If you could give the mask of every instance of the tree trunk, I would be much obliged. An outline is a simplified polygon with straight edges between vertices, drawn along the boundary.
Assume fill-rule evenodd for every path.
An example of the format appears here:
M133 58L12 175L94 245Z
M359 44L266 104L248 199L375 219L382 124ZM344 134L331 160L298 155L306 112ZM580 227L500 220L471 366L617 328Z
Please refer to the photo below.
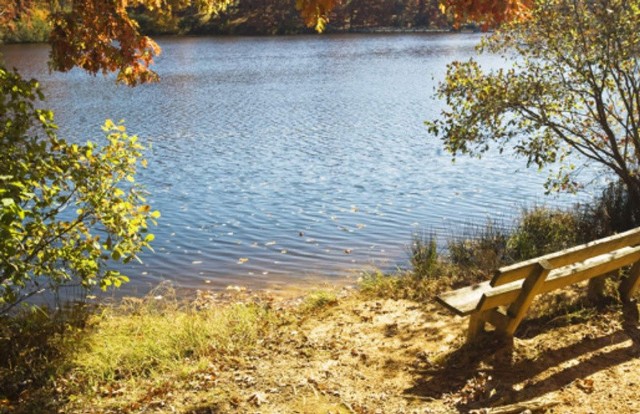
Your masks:
M629 211L632 222L633 227L640 225L640 178L635 178L635 176L632 180L632 185L628 185L629 191Z
M636 177L629 174L619 174L620 181L611 185L603 193L602 202L599 208L600 212L598 214L602 217L603 230L606 235L622 232L631 229L640 225L640 177Z

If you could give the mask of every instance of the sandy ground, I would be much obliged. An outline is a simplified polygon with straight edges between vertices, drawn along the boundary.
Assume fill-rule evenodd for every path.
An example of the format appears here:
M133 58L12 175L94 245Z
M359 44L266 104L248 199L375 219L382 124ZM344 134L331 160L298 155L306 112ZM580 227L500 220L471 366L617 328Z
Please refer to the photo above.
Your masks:
M422 304L406 300L364 299L358 293L342 291L336 304L301 314L295 310L297 301L291 298L272 300L271 305L282 317L277 328L248 355L227 358L224 362L215 363L178 389L174 386L159 388L135 405L105 410L85 409L78 412L180 412L200 414L214 413L405 414L450 413L523 413L536 412L584 414L613 413L640 413L640 341L637 304L626 308L611 306L604 310L525 321L511 346L497 344L490 334L472 346L465 345L467 319L452 316L435 303Z
M602 312L595 312L577 322L569 317L559 317L543 323L532 321L525 322L511 346L496 344L490 335L473 346L464 345L467 319L452 316L435 304L420 304L405 300L378 299L366 300L348 293L335 305L281 326L256 352L232 369L218 369L215 384L227 398L214 404L204 402L192 412L276 413L418 413L496 412L496 408L521 404L515 412L536 412L588 414L603 413L640 413L640 346L636 305L625 315L622 309L614 307ZM544 408L536 411L536 401Z

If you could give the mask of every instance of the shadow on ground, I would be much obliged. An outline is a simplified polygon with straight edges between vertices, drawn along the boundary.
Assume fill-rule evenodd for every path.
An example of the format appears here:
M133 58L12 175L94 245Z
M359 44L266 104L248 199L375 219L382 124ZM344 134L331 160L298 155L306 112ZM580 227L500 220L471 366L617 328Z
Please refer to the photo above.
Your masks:
M406 396L424 399L447 399L461 411L482 407L491 407L528 401L545 395L596 373L624 363L640 355L640 336L638 306L635 302L624 305L613 317L620 316L622 329L599 336L588 334L571 339L551 336L558 326L549 327L547 332L539 327L525 326L528 336L533 330L555 340L555 344L543 343L540 350L523 350L512 342L498 341L487 335L475 343L463 345L449 354L437 367L417 370L418 377L413 386L405 390Z
M15 315L3 317L0 321L0 414L9 413L34 413L59 412L65 402L60 397L60 390L63 385L58 381L65 369L69 364L69 359L73 354L73 341L69 340L71 334L77 336L78 327L83 327L92 310L89 306L79 304L70 306L61 311L52 312L45 310L30 309Z

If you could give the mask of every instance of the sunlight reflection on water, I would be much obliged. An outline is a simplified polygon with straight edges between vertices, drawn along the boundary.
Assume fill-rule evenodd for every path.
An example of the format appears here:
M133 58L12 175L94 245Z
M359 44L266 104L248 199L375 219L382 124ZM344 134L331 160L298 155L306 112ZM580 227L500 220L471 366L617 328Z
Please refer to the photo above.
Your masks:
M316 276L334 281L370 264L389 269L407 264L406 247L415 231L436 230L445 237L469 223L484 223L488 217L507 225L521 207L535 203L565 204L577 200L572 197L548 198L543 196L544 175L524 168L523 162L491 152L482 160L460 158L454 165L437 140L428 135L422 121L436 116L443 105L434 98L434 85L444 77L446 62L470 57L480 35L418 35L299 36L270 38L160 38L163 53L155 66L162 77L161 83L133 89L114 85L112 78L92 77L78 71L64 74L46 72L46 45L3 46L2 50L9 64L42 81L64 136L76 140L95 139L105 118L124 119L128 128L153 146L148 155L150 167L139 176L150 192L149 202L162 213L154 244L155 252L142 255L144 263L123 269L133 277L127 289L139 292L163 279L174 280L180 287L197 288L235 284L261 286ZM504 63L489 57L483 61L491 66Z

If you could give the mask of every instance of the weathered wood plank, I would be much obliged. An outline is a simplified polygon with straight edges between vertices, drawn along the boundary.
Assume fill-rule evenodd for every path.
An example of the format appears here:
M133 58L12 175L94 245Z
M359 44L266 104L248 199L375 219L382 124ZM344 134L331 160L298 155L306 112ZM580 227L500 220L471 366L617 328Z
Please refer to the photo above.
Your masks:
M471 342L475 340L475 339L480 333L484 331L485 323L486 322L484 318L483 312L475 312L470 315L470 319L469 324L467 336L467 342Z
M495 308L488 311L484 311L485 313L485 320L492 325L499 331L505 332L509 320L508 316L499 310L499 308Z
M460 316L466 316L472 313L476 308L483 294L492 289L488 281L481 283L441 294L435 299L440 303L454 313Z
M515 301L523 284L523 280L517 280L507 284L496 287L492 287L488 281L459 289L442 294L436 298L438 302L459 316L467 316L477 310L486 310L500 306L507 306ZM539 293L544 293L564 287L617 269L624 266L632 264L640 260L640 246L623 248L610 253L600 255L578 263L552 270L549 274ZM640 276L636 282L635 289L639 288Z
M509 307L507 314L509 319L503 333L510 337L513 336L518 326L524 317L535 297L539 293L543 286L548 275L553 269L547 260L540 260L536 270L533 274L525 279L523 283L522 288L517 298Z
M630 270L628 278L622 281L619 289L620 291L621 300L625 303L629 302L632 298L635 292L640 286L640 262L636 262Z
M547 260L553 268L558 268L586 260L591 257L598 256L614 250L629 246L634 246L640 244L640 227L632 230L571 248L501 268L495 273L491 281L491 286L499 286L507 284L520 279L524 279L531 275L536 269L536 264L541 260Z
M469 326L467 337L467 342L473 342L480 333L484 332L486 323L490 323L492 325L499 331L504 332L510 319L498 308L492 309L471 313L470 317Z
M539 294L550 292L554 290L610 272L624 266L632 264L640 260L640 246L634 247L626 247L607 254L603 254L579 263L555 269L549 273L545 282L540 289ZM485 310L502 306L509 305L516 300L523 285L523 280L517 280L508 284L499 286L484 292L477 309L480 310Z

